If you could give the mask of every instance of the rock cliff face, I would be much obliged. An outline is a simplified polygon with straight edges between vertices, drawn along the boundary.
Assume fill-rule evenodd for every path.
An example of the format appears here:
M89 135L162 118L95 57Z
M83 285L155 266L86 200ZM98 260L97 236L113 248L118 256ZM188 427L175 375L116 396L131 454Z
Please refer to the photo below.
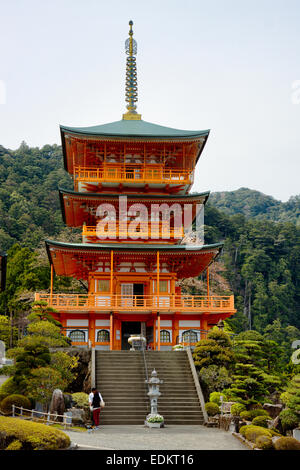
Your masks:
M55 349L57 348L50 349L50 352L63 351L70 355L78 360L78 367L73 370L74 374L74 381L70 383L66 392L72 393L81 392L90 393L91 387L91 350L82 348L71 347L69 348L63 348Z

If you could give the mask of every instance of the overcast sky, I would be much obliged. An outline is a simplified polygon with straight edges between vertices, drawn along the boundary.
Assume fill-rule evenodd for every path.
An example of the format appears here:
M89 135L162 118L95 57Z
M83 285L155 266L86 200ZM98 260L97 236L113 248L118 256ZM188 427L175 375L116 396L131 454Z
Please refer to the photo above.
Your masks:
M124 43L128 35L128 20L134 20L134 36L138 44L137 60L139 101L138 110L144 120L171 127L190 130L211 129L208 141L197 167L194 190L222 191L247 187L261 191L283 201L300 192L299 176L300 124L300 0L292 0L138 0L0 0L1 12L0 45L0 144L11 149L17 148L23 140L31 146L60 143L59 124L70 126L87 126L120 120L124 111L125 65Z

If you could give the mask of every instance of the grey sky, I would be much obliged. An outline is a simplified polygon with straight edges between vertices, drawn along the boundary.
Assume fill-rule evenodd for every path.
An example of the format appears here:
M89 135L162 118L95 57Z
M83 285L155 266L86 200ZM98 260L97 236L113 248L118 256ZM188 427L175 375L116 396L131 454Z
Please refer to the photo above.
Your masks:
M24 140L31 146L60 143L59 124L71 126L86 126L119 120L125 109L124 99L125 63L124 42L128 34L128 20L133 19L135 38L139 44L137 58L139 95L138 110L144 120L181 129L211 129L209 140L197 166L196 181L193 190L232 190L244 186L264 192L284 201L292 195L300 193L299 176L300 124L300 99L293 99L292 84L300 79L300 0L294 0L191 0L111 1L93 0L0 0L1 14L0 44L2 97L0 108L0 145L14 149ZM3 84L6 89L6 98L3 104Z

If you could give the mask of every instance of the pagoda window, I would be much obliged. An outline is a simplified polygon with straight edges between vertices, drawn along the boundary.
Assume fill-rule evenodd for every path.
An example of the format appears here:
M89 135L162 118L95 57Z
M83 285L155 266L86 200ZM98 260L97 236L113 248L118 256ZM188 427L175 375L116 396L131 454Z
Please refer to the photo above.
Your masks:
M110 281L105 279L99 279L101 280L97 280L97 292L109 292L110 290Z
M167 280L160 280L159 283L159 293L168 293L169 291L169 281ZM154 292L158 291L157 290L157 281L154 281Z
M97 332L97 342L103 343L111 341L110 340L110 335L108 330L101 330Z
M72 341L73 342L85 342L85 332L82 330L74 330L69 333L69 337Z
M196 343L198 340L198 334L196 331L190 330L186 330L188 331L183 332L182 337L182 341L188 343Z
M170 332L167 330L161 330L160 333L160 341L163 343L170 343L171 341L170 336Z

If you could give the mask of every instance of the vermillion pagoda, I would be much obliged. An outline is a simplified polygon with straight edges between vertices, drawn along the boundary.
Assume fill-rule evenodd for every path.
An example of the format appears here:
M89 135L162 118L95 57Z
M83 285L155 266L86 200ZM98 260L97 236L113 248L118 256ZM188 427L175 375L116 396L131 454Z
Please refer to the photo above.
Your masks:
M155 350L171 349L174 344L188 342L195 343L211 327L235 312L233 296L210 296L208 287L207 296L182 294L176 282L184 278L200 276L220 253L223 244L206 245L185 243L185 230L176 224L176 212L183 215L188 205L190 214L189 229L197 214L197 207L206 203L209 193L189 193L193 182L195 166L205 146L209 131L189 131L170 128L143 121L136 110L137 94L136 54L137 49L130 21L129 37L125 43L127 56L126 87L127 111L120 121L97 126L79 128L60 126L65 169L74 179L74 191L60 189L60 198L64 222L71 227L83 227L81 244L65 243L47 240L46 245L51 267L51 285L49 294L36 294L36 300L45 300L58 312L56 318L63 324L63 330L72 340L73 344L111 350L129 349L128 338L130 334L143 334L147 339L147 348ZM88 281L88 294L65 294L53 293L53 273ZM170 208L168 220L165 215ZM126 201L127 212L123 209ZM156 211L153 217L153 207Z

